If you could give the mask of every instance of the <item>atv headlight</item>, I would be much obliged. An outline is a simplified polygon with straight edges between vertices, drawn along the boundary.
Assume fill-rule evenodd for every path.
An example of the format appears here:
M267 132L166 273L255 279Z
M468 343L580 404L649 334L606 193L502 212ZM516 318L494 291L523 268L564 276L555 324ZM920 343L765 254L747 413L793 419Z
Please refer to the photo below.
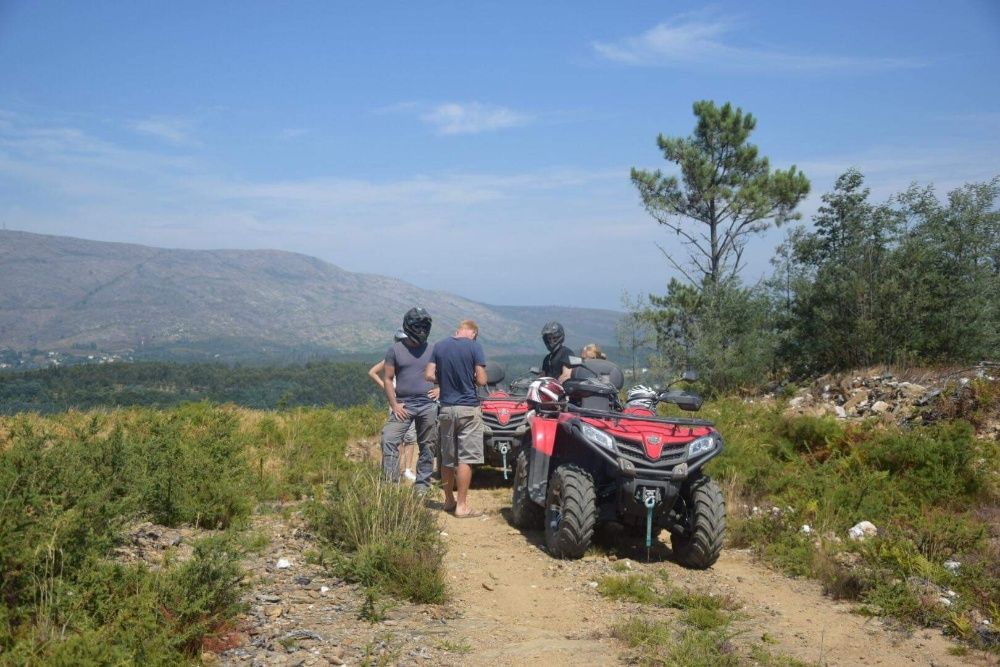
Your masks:
M615 442L613 437L606 433L582 421L582 432L585 438L595 444L613 452L615 451Z
M688 446L688 458L691 459L710 452L717 447L715 435L707 435L692 441Z

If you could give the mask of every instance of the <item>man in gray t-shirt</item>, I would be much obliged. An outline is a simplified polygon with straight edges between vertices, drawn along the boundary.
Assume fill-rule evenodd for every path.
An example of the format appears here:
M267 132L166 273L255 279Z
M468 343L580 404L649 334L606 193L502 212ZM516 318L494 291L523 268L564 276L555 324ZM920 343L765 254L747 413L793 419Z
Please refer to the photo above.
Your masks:
M394 344L386 353L384 369L384 387L391 413L382 433L382 464L384 477L392 481L399 481L399 446L411 424L416 424L419 453L416 469L415 486L420 493L429 490L434 458L434 449L438 436L436 390L424 377L426 367L432 356L433 346L426 341L431 329L431 318L423 308L413 308L404 315L403 329L407 336L406 340Z

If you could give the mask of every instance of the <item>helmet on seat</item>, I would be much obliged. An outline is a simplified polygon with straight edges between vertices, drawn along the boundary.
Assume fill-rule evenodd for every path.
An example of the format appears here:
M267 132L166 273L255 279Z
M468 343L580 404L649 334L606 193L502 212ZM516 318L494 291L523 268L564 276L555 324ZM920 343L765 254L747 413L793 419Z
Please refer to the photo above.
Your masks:
M565 339L565 332L563 327L558 321L551 321L543 326L541 334L544 343L549 352L558 349L563 343Z
M563 399L565 395L563 387L555 378L547 377L541 377L532 382L529 386L526 397L529 402L542 406L549 405L557 403Z
M427 341L431 328L432 318L424 308L419 307L415 307L408 310L404 316L402 329L408 336L419 344L423 344Z
M626 402L628 407L642 407L648 409L653 410L658 393L650 387L643 385L636 385L629 390Z

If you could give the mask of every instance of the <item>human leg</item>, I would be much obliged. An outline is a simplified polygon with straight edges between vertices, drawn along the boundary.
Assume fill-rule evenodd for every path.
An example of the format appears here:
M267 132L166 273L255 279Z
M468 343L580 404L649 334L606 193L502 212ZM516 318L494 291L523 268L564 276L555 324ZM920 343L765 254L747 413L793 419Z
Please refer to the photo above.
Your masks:
M403 470L403 476L413 482L416 478L414 471L416 464L417 441L416 428L416 420L413 420L403 439L401 454L401 461L400 465Z
M471 466L483 463L483 432L481 410L477 407L463 407L455 423L455 436L457 460L456 476L457 480L457 493L455 515L460 517L476 513L468 506L468 493L471 483L473 470Z
M445 495L445 511L452 511L456 506L456 501L454 493L455 485L455 469L457 462L455 443L455 430L456 424L454 407L442 407L439 416L439 437L442 485Z
M382 468L384 480L399 482L400 468L399 447L405 433L413 419L412 415L404 420L399 420L393 413L389 418L383 428L382 433Z
M415 487L421 493L426 492L430 487L436 449L438 444L439 427L438 422L438 408L436 404L431 403L417 411L415 415L419 453L416 465L416 474Z

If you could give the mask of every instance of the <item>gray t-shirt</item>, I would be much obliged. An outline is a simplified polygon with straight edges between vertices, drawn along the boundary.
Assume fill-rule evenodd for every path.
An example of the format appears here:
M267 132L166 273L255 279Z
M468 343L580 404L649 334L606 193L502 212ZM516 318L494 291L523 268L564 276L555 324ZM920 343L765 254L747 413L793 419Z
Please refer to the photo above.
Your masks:
M434 344L425 344L411 348L400 341L388 349L385 358L385 366L392 366L395 370L396 386L396 396L403 405L415 407L432 402L427 394L433 387L433 383L427 382L424 376L426 367L432 358Z

